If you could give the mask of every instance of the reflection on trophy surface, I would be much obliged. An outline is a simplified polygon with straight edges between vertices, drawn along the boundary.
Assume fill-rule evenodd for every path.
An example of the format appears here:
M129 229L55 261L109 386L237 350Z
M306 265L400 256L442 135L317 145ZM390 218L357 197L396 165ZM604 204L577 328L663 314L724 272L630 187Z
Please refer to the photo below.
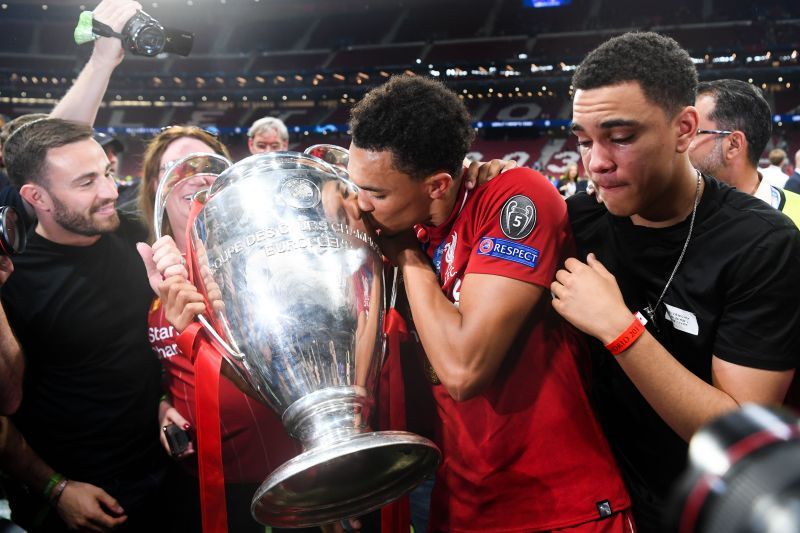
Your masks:
M410 433L394 431L372 432L368 425L373 416L375 388L382 361L383 267L381 255L356 206L357 190L346 178L346 170L337 169L317 157L287 151L251 156L221 173L209 190L195 197L204 204L194 223L191 253L202 275L195 282L203 293L221 294L222 304L204 321L229 361L280 416L289 434L301 440L305 451L273 472L257 491L251 507L254 517L267 525L297 527L321 524L371 511L405 494L433 472L439 462L439 450L428 440ZM157 200L163 202L173 188L192 173L171 171L190 167L190 156L174 165L160 185ZM337 162L348 153L337 146L316 153L336 152ZM157 203L155 217L159 228L163 209Z

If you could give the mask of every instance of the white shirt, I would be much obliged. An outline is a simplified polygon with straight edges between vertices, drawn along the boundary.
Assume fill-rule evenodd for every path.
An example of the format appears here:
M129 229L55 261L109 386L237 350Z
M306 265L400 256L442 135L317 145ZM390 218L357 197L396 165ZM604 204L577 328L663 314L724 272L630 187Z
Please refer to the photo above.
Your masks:
M783 188L789 177L789 176L782 171L781 168L775 165L771 165L766 168L759 169L763 177L772 185L779 188Z
M779 192L769 183L767 179L763 178L763 168L759 173L760 182L753 195L770 205L774 208L779 209L781 199Z

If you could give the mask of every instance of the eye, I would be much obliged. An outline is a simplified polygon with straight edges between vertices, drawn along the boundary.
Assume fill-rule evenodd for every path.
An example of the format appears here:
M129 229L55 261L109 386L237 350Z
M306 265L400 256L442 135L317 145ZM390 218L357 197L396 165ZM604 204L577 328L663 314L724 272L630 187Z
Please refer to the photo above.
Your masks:
M578 147L583 149L587 148L591 146L591 141L578 139L577 144Z
M611 141L617 144L624 144L628 143L633 140L634 136L635 135L627 135L629 136L611 138Z

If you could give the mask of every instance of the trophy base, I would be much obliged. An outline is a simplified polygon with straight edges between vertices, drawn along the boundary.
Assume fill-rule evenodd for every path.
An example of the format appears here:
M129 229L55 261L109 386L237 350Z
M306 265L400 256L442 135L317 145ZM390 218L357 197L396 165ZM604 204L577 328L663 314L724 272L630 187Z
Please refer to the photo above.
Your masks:
M440 461L440 451L430 440L410 433L395 431L385 431L358 434L339 442L311 449L283 464L268 477L256 492L251 505L253 518L266 525L280 527L310 527L358 516L377 509L409 492L435 471Z

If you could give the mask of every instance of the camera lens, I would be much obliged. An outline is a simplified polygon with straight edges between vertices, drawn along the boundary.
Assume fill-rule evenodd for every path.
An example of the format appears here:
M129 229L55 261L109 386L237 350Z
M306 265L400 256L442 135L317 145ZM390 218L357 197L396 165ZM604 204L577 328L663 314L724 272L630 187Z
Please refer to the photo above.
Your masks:
M26 244L26 234L22 221L15 209L7 205L0 208L0 255L5 255L9 256L18 254L24 251Z
M137 47L146 55L150 56L159 54L163 50L165 43L165 36L162 29L157 26L145 26L139 33L136 40Z
M122 32L124 45L134 54L152 57L162 52L166 44L166 36L164 28L152 17L143 11L139 11L127 22Z
M664 532L695 533L770 533L800 531L800 452L800 423L791 413L746 403L741 409L718 418L703 428L692 438L689 449L690 467L675 486L665 517Z

